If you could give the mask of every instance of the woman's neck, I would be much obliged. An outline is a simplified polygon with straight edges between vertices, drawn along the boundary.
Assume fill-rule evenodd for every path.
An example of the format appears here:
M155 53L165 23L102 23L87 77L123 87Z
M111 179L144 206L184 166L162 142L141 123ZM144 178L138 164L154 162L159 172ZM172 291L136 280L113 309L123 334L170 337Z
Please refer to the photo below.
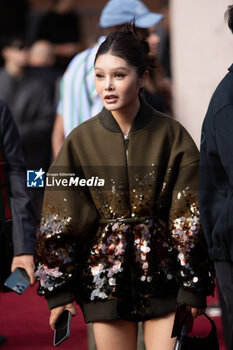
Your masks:
M124 135L128 135L129 132L132 126L134 120L139 110L140 106L140 103L138 98L136 102L136 103L133 104L124 108L114 111L111 112L114 118L118 124L121 130Z

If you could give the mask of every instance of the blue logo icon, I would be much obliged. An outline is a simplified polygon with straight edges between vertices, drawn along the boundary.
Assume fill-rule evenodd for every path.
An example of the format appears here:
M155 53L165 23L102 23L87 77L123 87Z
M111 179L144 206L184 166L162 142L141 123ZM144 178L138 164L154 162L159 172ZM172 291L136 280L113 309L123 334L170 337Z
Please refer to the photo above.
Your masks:
M36 188L44 187L44 177L45 171L42 170L42 168L39 170L27 170L27 187Z

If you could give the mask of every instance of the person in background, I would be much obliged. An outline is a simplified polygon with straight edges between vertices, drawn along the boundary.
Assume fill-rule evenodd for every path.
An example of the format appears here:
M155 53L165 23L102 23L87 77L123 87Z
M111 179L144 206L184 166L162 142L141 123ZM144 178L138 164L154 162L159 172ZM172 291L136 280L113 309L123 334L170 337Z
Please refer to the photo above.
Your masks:
M143 90L143 95L145 99L150 105L156 109L161 112L167 113L168 115L172 116L171 97L171 87L169 82L165 75L164 70L158 59L158 55L160 42L160 38L157 31L157 26L153 26L148 29L148 36L147 40L149 44L150 48L150 53L151 67L149 71L149 74L144 91Z
M84 121L98 113L103 107L102 103L95 89L94 78L94 66L93 64L95 55L100 45L103 41L105 37L101 36L93 47L87 49L76 56L71 62L60 83L60 99L52 135L52 144L54 158L57 155L65 139L72 129L80 124ZM135 25L143 31L159 23L163 17L161 14L150 12L141 0L109 0L102 11L100 18L99 25L107 33L117 30L121 26L135 19Z
M34 42L29 51L29 65L35 67L53 67L55 63L55 54L53 45L48 41L44 40L39 40L35 42Z
M164 15L164 19L157 27L157 32L160 38L160 43L158 53L158 59L164 71L165 77L170 81L172 77L171 66L170 44L170 0L164 0L161 7L160 8L161 13Z
M200 177L200 193L199 197L200 211L205 237L208 244L210 257L215 263L216 274L218 285L220 292L220 301L222 308L222 316L226 342L228 350L233 350L233 242L233 221L232 217L233 201L232 191L233 185L233 140L232 136L233 130L233 65L231 65L228 72L217 87L212 97L205 117L203 122L201 138ZM228 25L233 34L233 5L230 5L225 14Z
M21 145L27 169L38 169L43 168L46 172L51 162L51 134L54 118L54 111L53 98L50 90L46 84L33 77L29 74L27 69L28 59L28 49L24 41L19 38L9 38L6 42L2 50L2 54L4 59L4 66L0 71L0 98L4 100L8 105L11 111L19 132ZM32 199L34 208L38 222L40 219L40 215L44 190L32 189Z
M43 40L39 40L34 42L29 49L28 62L28 74L35 79L40 80L48 87L51 92L52 99L54 102L54 110L56 110L57 102L58 104L57 97L57 87L58 81L61 76L60 70L55 67L55 62L56 58L55 57L54 46L49 41Z
M19 267L24 268L27 272L30 278L31 285L35 282L34 271L34 260L33 256L35 252L36 242L36 225L30 198L26 188L26 178L25 167L22 152L20 148L20 144L19 135L15 124L8 107L5 102L0 101L0 148L1 156L4 161L0 163L0 170L1 174L0 178L1 186L1 192L9 193L10 203L4 201L2 195L0 197L0 230L2 230L5 221L12 218L12 229L14 256L11 267L12 272ZM0 336L0 345L6 340L4 336ZM3 180L5 175L7 179Z
M81 50L83 46L79 41L80 39L78 18L78 14L74 10L75 4L75 0L53 0L52 5L50 11L43 16L35 29L34 35L33 42L40 40L46 40L53 44L56 58L56 66L59 70L61 75L63 73L71 59Z

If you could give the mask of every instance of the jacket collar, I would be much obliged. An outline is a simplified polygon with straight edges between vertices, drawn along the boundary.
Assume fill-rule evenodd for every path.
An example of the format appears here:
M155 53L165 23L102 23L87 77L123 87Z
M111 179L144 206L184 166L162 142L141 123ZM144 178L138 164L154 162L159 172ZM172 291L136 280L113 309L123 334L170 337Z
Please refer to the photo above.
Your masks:
M131 133L139 130L145 127L150 121L154 112L153 108L148 104L146 102L143 98L139 97L140 101L140 107L138 112L134 120L129 133ZM118 124L110 111L109 111L104 107L101 112L100 115L99 120L102 126L109 131L113 132L114 133L122 133L122 132Z

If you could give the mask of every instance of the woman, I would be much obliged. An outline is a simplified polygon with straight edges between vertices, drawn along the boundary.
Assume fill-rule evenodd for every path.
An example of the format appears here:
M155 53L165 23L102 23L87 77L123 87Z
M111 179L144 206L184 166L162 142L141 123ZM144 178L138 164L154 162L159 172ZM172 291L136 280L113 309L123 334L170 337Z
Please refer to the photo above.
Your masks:
M73 303L74 297L81 307L86 322L93 322L94 332L98 350L107 349L117 349L136 350L137 322L143 321L144 337L147 350L161 349L168 350L174 348L174 338L170 339L176 304L186 304L194 316L203 312L205 305L205 296L212 293L214 286L202 234L199 229L199 215L197 207L197 192L198 152L192 139L181 125L150 107L139 95L139 91L144 87L147 75L149 48L147 42L138 38L133 29L129 29L109 35L98 50L95 61L96 89L104 104L103 112L77 127L69 136L47 175L47 184L38 252L38 264L37 275L40 279L40 294L46 295L51 311L50 324L53 329L57 319L65 308L75 314ZM60 186L50 189L51 182ZM62 182L71 186L61 186Z
M158 59L158 50L160 43L160 38L158 34L155 25L147 30L148 41L150 48L150 54L149 52L151 62L151 66L149 70L148 78L146 82L145 88L143 91L143 97L152 107L161 112L166 113L170 116L172 116L172 110L171 101L172 103L171 85L165 74L165 72L161 64Z

